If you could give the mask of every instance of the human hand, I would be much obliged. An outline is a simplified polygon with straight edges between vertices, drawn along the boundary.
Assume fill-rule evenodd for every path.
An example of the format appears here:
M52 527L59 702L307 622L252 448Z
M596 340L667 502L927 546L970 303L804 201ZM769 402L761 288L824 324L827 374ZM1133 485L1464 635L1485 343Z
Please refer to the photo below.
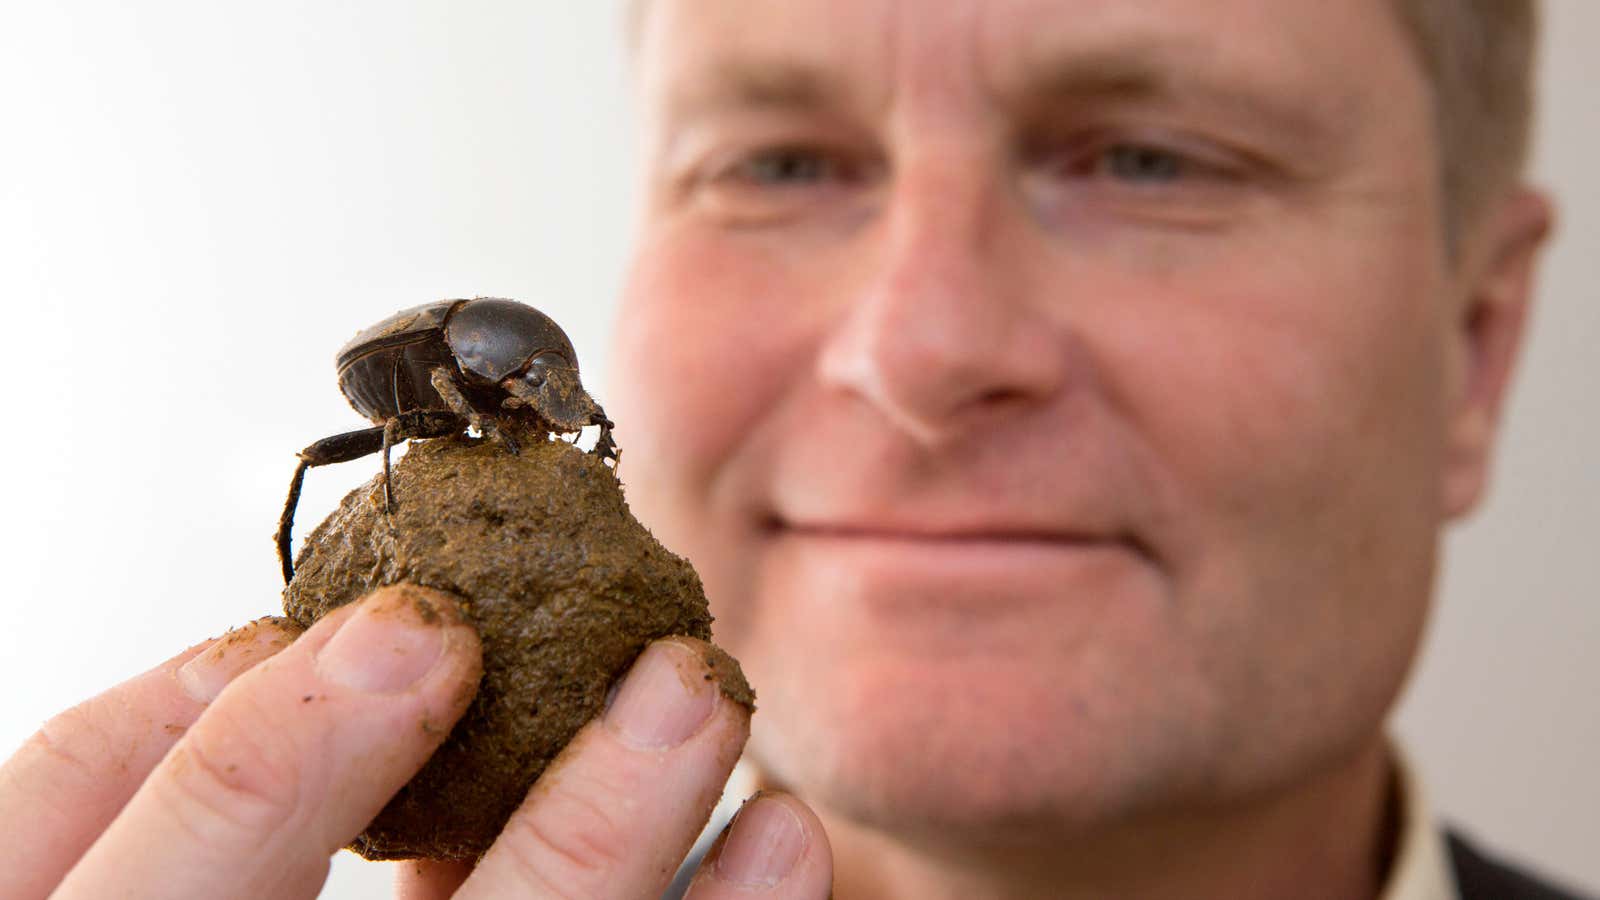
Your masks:
M54 718L0 769L0 818L10 839L0 845L0 870L7 873L8 897L238 897L314 897L325 879L331 854L346 844L423 764L449 729L417 727L420 722L453 723L466 708L481 670L476 634L456 618L454 603L416 588L391 588L334 612L295 641L296 627L283 619L264 619L182 653L160 666ZM709 718L673 748L640 748L616 717L648 724L659 700L627 681L606 716L586 727L548 771L474 873L449 863L404 864L399 892L412 898L494 896L514 890L561 896L653 897L673 874L667 858L685 853L748 733L744 709L713 696ZM802 823L793 870L768 896L825 897L832 869L826 839L814 816L790 797L779 799ZM693 897L719 897L744 850L722 852L722 864L708 862ZM744 815L728 846L751 849L740 837L759 816ZM440 614L430 626L416 613L419 600ZM706 801L690 810L683 798Z
M413 587L384 590L330 615L304 634L289 619L263 619L195 648L52 719L0 769L0 819L9 838L0 848L9 897L314 897L326 876L330 855L359 831L430 756L444 732L422 733L418 721L453 722L465 710L481 672L477 634L454 617L454 601ZM421 620L429 606L440 611L430 626Z
M396 883L400 900L519 897L658 898L700 833L749 735L747 709L723 696L713 674L703 661L705 644L688 637L672 637L650 644L622 681L603 715L583 728L544 773L491 848L476 865L421 860L402 863ZM832 878L831 851L819 819L802 803L788 794L763 794L749 801L708 852L687 894L693 900L757 896L811 900L829 896Z

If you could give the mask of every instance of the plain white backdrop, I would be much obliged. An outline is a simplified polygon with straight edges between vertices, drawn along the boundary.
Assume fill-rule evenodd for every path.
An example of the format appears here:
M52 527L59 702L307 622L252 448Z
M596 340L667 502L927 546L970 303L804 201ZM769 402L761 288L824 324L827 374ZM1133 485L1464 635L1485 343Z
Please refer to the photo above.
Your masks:
M0 634L0 756L6 755L47 717L202 638L278 608L280 580L270 539L298 447L361 424L334 385L332 354L352 333L400 307L453 296L508 295L539 305L567 328L598 397L605 400L606 336L628 246L634 189L619 2L377 0L256 4L63 1L10 5L0 15L0 271L8 409L0 456L0 558L5 578ZM1493 497L1480 516L1451 536L1436 617L1397 723L1442 811L1488 843L1578 884L1600 889L1600 589L1595 585L1600 502L1600 296L1600 112L1587 68L1600 32L1600 3L1551 0L1543 73L1544 111L1535 173L1562 198L1562 219L1510 413ZM311 472L300 516L303 533L374 468L367 460ZM326 897L387 897L389 872L340 853Z

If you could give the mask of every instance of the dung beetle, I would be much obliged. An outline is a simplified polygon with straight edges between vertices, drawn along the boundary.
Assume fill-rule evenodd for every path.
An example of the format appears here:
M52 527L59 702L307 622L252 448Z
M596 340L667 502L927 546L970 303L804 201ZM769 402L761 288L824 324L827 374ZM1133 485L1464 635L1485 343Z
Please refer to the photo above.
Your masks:
M338 384L349 403L376 426L327 437L301 450L275 538L285 583L292 579L291 529L306 470L382 452L385 508L394 507L389 483L391 446L404 440L450 436L471 427L517 454L518 444L502 422L518 422L546 432L571 433L596 424L601 430L592 452L615 463L620 455L610 434L614 424L581 385L575 353L565 333L548 315L508 298L477 298L440 301L404 310L355 335L337 354Z

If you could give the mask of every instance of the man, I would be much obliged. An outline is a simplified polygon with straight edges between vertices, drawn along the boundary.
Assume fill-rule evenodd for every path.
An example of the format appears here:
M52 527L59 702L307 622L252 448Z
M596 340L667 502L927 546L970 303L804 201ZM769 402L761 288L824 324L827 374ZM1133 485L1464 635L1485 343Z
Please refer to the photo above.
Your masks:
M1518 180L1526 135L1529 5L1448 0L944 0L655 0L638 11L638 79L648 113L644 228L617 335L616 415L635 509L704 575L723 643L742 660L762 699L746 753L764 786L700 863L690 896L853 897L1453 897L1556 896L1459 848L1452 864L1383 728L1426 617L1440 528L1478 500L1551 208ZM240 895L310 896L337 848L425 758L435 739L404 723L453 717L478 661L470 628L415 620L388 590L320 623L293 644L270 622L189 653L53 722L3 771L0 816L30 825L0 855L26 896L212 896L224 882ZM745 716L703 682L692 652L654 644L475 869L432 864L403 870L402 895L647 897L665 887L750 732ZM330 699L303 710L298 697L315 688Z

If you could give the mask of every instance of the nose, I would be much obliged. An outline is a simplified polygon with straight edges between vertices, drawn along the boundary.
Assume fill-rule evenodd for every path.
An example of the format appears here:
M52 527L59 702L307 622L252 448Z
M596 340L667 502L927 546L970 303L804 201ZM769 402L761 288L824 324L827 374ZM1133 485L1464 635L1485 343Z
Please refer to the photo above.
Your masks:
M1018 236L1002 188L984 178L980 162L955 160L901 173L893 188L881 227L873 235L859 289L839 325L827 336L818 361L822 383L855 395L875 408L888 422L919 443L930 446L949 441L1003 411L1031 408L1061 389L1066 363L1026 285L1027 249L1013 242Z

